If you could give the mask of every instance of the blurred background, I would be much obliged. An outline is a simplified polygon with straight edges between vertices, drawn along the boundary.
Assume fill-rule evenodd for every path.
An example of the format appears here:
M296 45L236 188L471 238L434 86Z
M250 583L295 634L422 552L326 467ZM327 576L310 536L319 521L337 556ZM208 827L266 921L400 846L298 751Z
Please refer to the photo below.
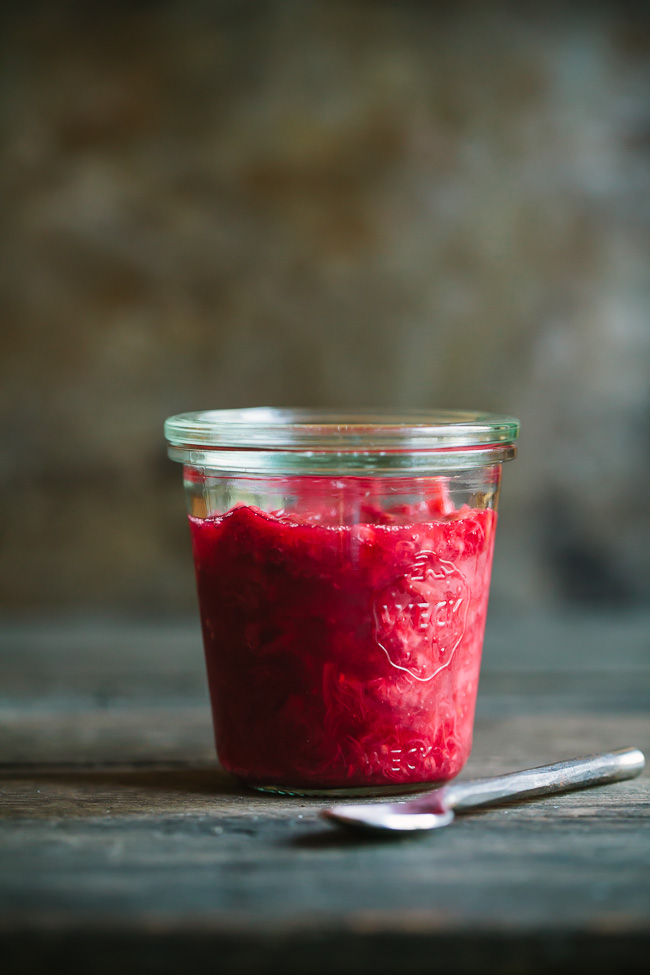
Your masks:
M2 142L0 393L3 432L0 442L0 610L5 617L76 613L172 615L195 612L194 582L179 466L167 460L161 427L167 415L197 409L259 405L442 407L496 410L517 415L523 423L519 458L505 470L491 605L506 612L648 606L650 593L650 273L650 21L642 3L428 3L409 0L167 0L102 4L27 1L3 5L0 109Z

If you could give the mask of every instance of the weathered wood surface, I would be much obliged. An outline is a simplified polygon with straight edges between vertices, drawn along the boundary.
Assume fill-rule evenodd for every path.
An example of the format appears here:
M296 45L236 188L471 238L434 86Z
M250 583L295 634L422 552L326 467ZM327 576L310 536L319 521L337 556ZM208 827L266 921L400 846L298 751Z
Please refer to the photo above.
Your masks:
M42 972L60 963L70 972L101 973L123 968L145 972L332 972L598 972L645 970L650 944L650 782L647 775L628 782L462 816L452 827L415 838L392 841L345 836L319 819L324 801L265 796L247 790L216 767L199 636L195 625L102 624L91 622L48 626L0 625L0 958L3 973ZM630 744L650 752L650 617L489 622L472 758L462 776L491 774Z

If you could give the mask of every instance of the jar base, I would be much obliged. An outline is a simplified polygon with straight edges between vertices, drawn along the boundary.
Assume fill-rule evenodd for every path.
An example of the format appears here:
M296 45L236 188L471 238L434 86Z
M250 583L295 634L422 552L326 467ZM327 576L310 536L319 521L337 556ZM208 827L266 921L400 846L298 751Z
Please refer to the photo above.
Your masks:
M262 784L246 783L251 788L260 792L289 796L315 798L338 798L377 797L403 795L411 795L433 790L445 784L446 780L436 782L398 785L328 788L307 788L268 784Z

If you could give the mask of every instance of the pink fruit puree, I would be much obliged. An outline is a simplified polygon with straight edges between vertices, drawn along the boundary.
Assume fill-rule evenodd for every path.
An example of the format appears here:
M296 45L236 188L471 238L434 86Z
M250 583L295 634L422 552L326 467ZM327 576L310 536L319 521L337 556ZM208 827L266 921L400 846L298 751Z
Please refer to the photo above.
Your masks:
M266 513L254 506L238 505L220 517L190 518L208 673L218 753L222 766L252 784L308 789L412 786L446 779L458 773L469 755L487 606L496 517L493 510L430 504L423 522L422 505L382 511L368 504L358 524L329 524L323 514Z

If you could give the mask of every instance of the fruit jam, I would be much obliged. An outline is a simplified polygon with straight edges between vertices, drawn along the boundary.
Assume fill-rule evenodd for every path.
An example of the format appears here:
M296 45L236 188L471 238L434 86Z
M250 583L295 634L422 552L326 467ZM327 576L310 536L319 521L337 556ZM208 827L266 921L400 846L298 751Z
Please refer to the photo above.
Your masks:
M365 502L349 524L336 511L320 508L304 513L283 509L268 513L250 504L237 504L222 515L190 519L204 641L218 755L223 767L252 785L292 792L331 790L406 790L456 776L470 753L496 523L495 510L464 505L456 511L445 493L423 503L382 508Z

